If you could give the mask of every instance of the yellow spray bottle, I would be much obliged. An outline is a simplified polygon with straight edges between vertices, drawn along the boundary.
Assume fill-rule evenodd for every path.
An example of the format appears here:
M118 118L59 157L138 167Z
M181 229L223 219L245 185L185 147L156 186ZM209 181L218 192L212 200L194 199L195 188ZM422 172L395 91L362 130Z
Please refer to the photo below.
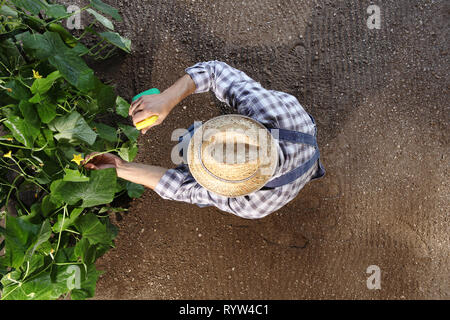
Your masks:
M135 127L139 130L141 130L153 124L158 120L158 116L157 115L153 115L146 119L137 123ZM142 92L134 97L133 97L132 101L134 101L141 97L141 96L148 95L156 94L160 94L160 92L157 88L153 88Z

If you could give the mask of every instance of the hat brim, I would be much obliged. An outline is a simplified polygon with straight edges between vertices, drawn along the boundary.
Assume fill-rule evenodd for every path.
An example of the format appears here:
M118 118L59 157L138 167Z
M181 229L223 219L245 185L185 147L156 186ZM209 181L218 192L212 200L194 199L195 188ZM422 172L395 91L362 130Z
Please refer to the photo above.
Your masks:
M261 189L274 175L278 161L278 146L275 140L267 129L259 122L251 118L239 115L224 115L209 120L196 130L189 144L187 151L187 159L190 171L195 180L202 186L211 192L228 197L234 197L245 196ZM227 122L227 121L239 123L239 127L246 127L250 130L259 130L267 135L267 144L270 150L269 155L265 160L265 165L257 169L249 178L243 179L245 181L230 181L218 178L206 169L200 158L200 154L194 141L202 141L203 129L213 129L218 128L218 124ZM229 170L235 171L237 168L230 165Z

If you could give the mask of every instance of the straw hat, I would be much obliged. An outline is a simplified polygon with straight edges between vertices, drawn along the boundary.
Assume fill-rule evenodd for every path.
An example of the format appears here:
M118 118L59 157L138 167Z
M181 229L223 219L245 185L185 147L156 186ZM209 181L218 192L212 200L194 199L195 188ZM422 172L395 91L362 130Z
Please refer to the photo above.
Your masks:
M262 124L251 118L239 115L224 115L209 120L196 130L189 143L187 151L187 159L191 174L198 183L210 191L223 196L232 197L247 195L262 188L273 177L278 161L278 146L270 133Z

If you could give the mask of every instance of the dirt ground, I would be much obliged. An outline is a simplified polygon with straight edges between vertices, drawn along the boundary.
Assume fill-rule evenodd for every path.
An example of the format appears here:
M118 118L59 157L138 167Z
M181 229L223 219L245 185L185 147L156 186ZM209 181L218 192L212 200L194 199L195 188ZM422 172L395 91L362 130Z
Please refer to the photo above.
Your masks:
M308 112L316 118L323 162L327 170L326 178L307 185L296 199L277 212L261 220L245 220L215 209L162 200L150 190L132 203L129 213L113 218L120 229L115 248L98 261L98 268L105 271L98 283L96 299L450 299L449 174L449 20L450 7L447 1L375 1L381 10L381 29L369 29L367 7L374 2L363 0L330 1L262 0L219 1L201 0L110 0L105 2L120 8L125 21L118 25L121 32L133 41L133 54L111 62L102 77L117 84L117 92L127 99L149 87L167 88L182 74L185 68L197 62L218 59L244 71L268 88L287 92L296 96ZM140 138L139 162L171 167L170 154L175 142L171 141L171 132L177 128L186 128L195 120L203 121L229 110L211 94L189 96L161 125ZM368 290L366 268L375 264L381 268L381 290Z

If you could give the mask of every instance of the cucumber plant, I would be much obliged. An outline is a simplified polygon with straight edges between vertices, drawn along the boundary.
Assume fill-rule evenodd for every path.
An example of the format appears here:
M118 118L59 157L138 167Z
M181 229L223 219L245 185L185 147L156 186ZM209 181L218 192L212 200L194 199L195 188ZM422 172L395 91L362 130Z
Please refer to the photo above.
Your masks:
M132 161L136 157L138 129L118 122L116 118L105 121L113 111L126 119L129 105L124 99L116 95L112 86L105 84L96 77L84 58L107 59L118 50L130 52L130 41L113 31L114 25L110 18L117 21L122 20L117 10L99 0L91 0L89 5L81 9L92 15L93 21L77 37L63 27L64 20L77 13L68 14L63 6L42 0L0 0L0 234L0 296L1 300L18 299L85 299L93 296L100 271L95 268L95 261L112 247L118 230L109 220L108 211L121 211L126 209L110 207L115 198L127 193L131 198L139 197L144 191L143 187L117 178L114 168L89 172L80 164L84 157L90 152L115 152L126 161Z

